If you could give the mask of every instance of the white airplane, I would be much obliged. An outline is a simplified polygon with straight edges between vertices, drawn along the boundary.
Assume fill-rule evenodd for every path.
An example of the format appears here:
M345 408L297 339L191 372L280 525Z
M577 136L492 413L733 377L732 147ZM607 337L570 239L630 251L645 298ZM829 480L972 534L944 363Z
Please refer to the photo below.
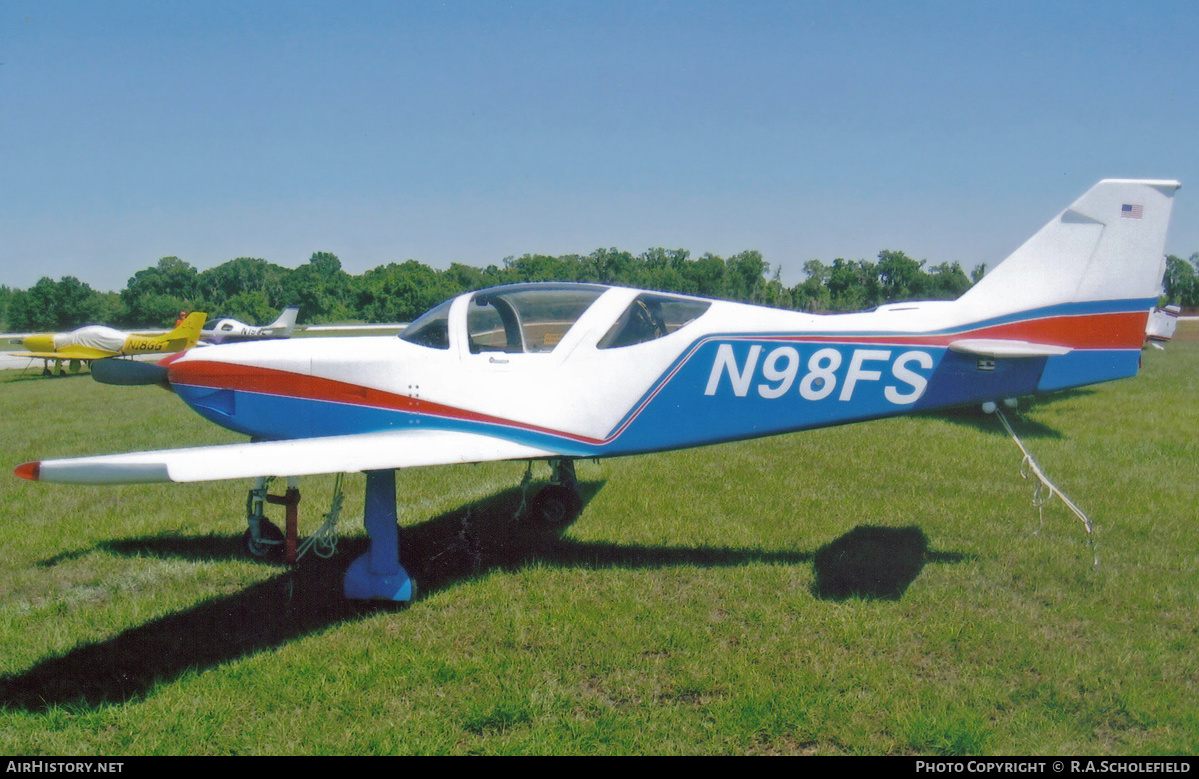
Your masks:
M536 499L538 515L551 518L580 510L572 460L678 449L942 408L1000 401L1133 376L1138 369L1148 316L1164 273L1164 245L1177 181L1103 180L1072 204L957 300L890 304L869 312L819 315L642 290L575 283L516 284L463 294L434 307L396 337L331 338L237 344L190 350L155 367L189 406L211 421L251 437L251 443L38 461L20 465L16 475L41 481L92 484L196 481L363 471L367 473L365 524L372 546L345 574L345 594L351 598L410 599L414 590L398 556L394 471L399 468L499 460L548 460L555 477ZM265 539L257 520L250 520L249 542Z
M275 321L262 327L255 327L230 318L220 319L213 328L202 332L202 342L209 344L219 344L255 340L263 340L289 338L295 329L298 312L298 306L289 306L284 309Z

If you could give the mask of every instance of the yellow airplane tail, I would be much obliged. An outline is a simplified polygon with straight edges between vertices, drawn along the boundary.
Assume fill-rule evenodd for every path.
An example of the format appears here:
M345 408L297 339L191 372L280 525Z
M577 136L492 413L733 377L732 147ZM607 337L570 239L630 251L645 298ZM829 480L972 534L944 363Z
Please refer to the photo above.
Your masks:
M207 318L207 314L202 312L192 312L176 328L160 337L167 342L166 351L181 351L194 347L198 341Z

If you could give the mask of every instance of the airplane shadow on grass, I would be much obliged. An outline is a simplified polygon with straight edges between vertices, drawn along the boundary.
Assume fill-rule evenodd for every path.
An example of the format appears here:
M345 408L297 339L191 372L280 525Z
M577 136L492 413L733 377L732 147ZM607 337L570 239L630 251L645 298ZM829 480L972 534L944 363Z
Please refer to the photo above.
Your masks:
M40 663L22 673L0 679L0 705L37 711L60 705L104 706L139 699L156 685L173 680L189 670L213 667L342 623L360 619L383 610L401 610L406 605L354 602L342 597L342 581L348 563L367 550L367 538L342 538L337 554L328 559L309 555L277 576L226 597L218 597ZM925 535L917 528L858 527L815 552L771 552L729 548L650 547L575 541L562 536L573 520L553 527L515 519L521 498L520 488L513 488L402 531L401 557L417 585L417 599L493 570L514 570L531 563L573 567L657 568L678 565L720 567L759 562L790 564L812 563L815 570L814 597L825 599L865 598L897 601L927 563L957 563L967 556L930 550ZM132 556L216 560L241 556L240 538L212 536L184 538L171 536L112 541L95 549L59 556L42 564L52 565L99 550ZM604 485L600 481L579 484L584 507Z

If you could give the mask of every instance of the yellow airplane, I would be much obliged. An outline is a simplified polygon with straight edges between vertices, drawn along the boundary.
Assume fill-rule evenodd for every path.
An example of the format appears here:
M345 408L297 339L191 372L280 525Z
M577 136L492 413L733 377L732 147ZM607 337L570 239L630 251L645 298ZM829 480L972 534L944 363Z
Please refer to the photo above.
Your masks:
M190 314L173 330L163 333L128 333L100 325L86 326L67 333L51 333L31 335L24 338L21 344L29 351L13 353L19 357L39 358L46 361L45 373L49 373L49 362L54 361L60 374L62 370L62 363L67 361L71 372L78 372L82 364L105 358L139 354L165 354L186 350L196 345L207 317L206 313L196 312Z

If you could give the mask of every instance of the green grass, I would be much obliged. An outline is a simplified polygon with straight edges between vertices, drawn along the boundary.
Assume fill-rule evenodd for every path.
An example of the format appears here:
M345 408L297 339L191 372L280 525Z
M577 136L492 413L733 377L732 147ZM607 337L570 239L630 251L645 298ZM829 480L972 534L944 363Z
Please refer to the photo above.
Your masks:
M0 376L4 413L0 483L0 754L209 754L1195 754L1199 749L1199 510L1196 503L1199 415L1199 342L1179 339L1164 352L1148 350L1140 377L1044 399L1012 420L1043 469L1096 522L1094 541L1058 500L1034 509L1018 451L994 419L970 412L910 417L675 453L578 463L586 505L580 520L559 531L514 524L523 463L408 470L398 476L404 560L417 579L420 597L408 607L360 607L340 597L341 573L365 545L360 518L363 476L351 476L340 551L333 559L305 558L295 570L249 562L239 554L246 483L83 488L22 482L7 473L22 460L239 440L196 417L165 391L99 386L85 376L45 379L12 371ZM328 507L333 478L304 479L300 527L310 533Z

